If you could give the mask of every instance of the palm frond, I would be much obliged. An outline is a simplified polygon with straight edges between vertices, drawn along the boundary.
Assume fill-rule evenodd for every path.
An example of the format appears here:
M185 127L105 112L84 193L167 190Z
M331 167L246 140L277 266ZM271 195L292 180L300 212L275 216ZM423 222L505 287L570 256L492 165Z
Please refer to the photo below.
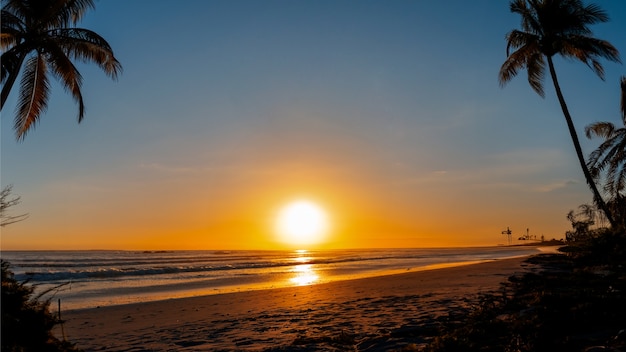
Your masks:
M4 0L2 10L12 14L18 18L22 21L28 16L29 12L29 8L30 6L27 1L17 0Z
M41 55L36 55L28 59L25 65L22 78L16 117L14 126L18 139L23 139L28 130L35 124L47 107L47 103L49 94L49 84L46 71L47 71L45 60Z
M600 166L599 163L600 157L601 159L602 154L596 149L589 155L589 159L586 164L592 177L595 181L598 181L603 170Z
M614 193L618 196L616 197L624 196L623 193L626 189L626 166L622 164L622 166L618 173L616 179L618 181L614 183Z
M622 111L622 121L625 127L626 125L626 77L622 77L620 84L620 86L622 90L622 92L620 100L620 107Z
M611 44L607 41L585 36L574 35L564 39L560 43L559 54L567 58L574 58L584 63L588 66L602 79L604 79L604 70L602 66L597 60L599 58L603 58L615 62L621 62L618 50Z
M48 28L69 27L68 26L77 24L88 10L96 8L93 0L54 0L50 7L49 17L47 23L49 23Z
M508 83L513 77L517 76L519 70L525 68L525 58L522 57L522 52L517 51L510 55L509 55L501 67L498 76L499 81L501 88Z
M542 97L546 96L543 89L543 83L545 75L545 64L544 57L541 53L534 49L531 54L528 58L526 64L527 71L528 81L533 90Z
M514 52L509 55L501 67L499 74L499 78L500 86L504 86L509 81L516 76L519 70L526 68L528 71L529 77L529 81L534 81L531 85L536 92L541 96L544 97L543 85L543 78L545 63L544 58L540 55L534 55L538 52L537 48L538 44L533 41L519 48Z
M1 33L0 31L0 48L3 50L7 49L17 44L17 36L11 33L5 32L3 29Z
M76 28L70 29L61 29L54 32L54 37L57 44L65 51L67 55L84 62L90 62L97 65L111 78L116 79L122 70L121 64L115 57L111 47L106 40L96 33L86 29Z
M571 35L590 35L592 32L588 25L601 22L603 11L598 7L594 5L587 8L583 5L582 1L573 0L559 1L546 1L541 11L545 11L546 25L550 25L551 29L550 33L564 36Z
M513 13L518 13L521 17L521 27L523 31L530 33L537 34L541 34L541 26L534 10L533 11L534 5L532 1L529 3L525 0L515 0L510 3L510 11Z
M604 190L614 198L620 194L624 189L624 185L626 182L626 174L624 170L626 166L626 128L622 128L616 129L611 123L605 122L593 124L593 127L597 127L593 131L604 138L604 142L595 150L589 155L588 165L594 178L599 179L604 172Z
M620 190L620 184L619 177L620 171L619 164L615 164L611 163L608 168L606 175L606 179L607 181L604 187L605 191L606 191L610 194L617 194Z
M591 169L593 169L592 174L595 174L597 178L597 176L608 168L612 162L612 155L614 154L614 150L611 142L605 142L600 145L590 156L589 163L593 162Z
M517 49L530 44L539 42L539 37L536 35L531 33L515 30L513 30L507 34L505 38L507 40L507 44L506 53L508 57L511 53L511 49Z
M3 9L1 12L0 25L1 40L0 43L1 47L3 50L11 46L16 44L21 36L21 34L25 32L25 28L24 24L18 17L11 13Z
M585 127L585 133L588 138L593 138L594 136L601 137L607 139L611 138L616 128L613 123L607 122L597 122L589 125Z
M78 105L79 109L78 116L78 121L81 122L84 116L85 110L85 106L83 100L81 91L82 83L82 77L81 75L75 66L65 54L61 48L57 46L50 46L47 51L47 61L50 65L50 69L54 76L57 77L67 91L71 94Z
M596 4L590 4L583 8L581 5L582 11L578 12L577 16L580 20L582 22L589 25L594 24L600 23L604 23L609 21L609 17L607 13Z

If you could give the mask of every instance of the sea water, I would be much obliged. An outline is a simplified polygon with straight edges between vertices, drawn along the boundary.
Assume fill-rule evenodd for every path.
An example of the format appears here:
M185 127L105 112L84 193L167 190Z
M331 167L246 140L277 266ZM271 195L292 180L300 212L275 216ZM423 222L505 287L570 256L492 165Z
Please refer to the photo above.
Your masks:
M385 275L437 267L531 255L541 252L536 246L464 248L392 249L332 250L326 251L110 251L2 251L1 258L9 262L17 280L29 282L37 287L37 292L50 291L46 297L54 300L61 299L64 309L75 309L203 295L324 283L334 281Z

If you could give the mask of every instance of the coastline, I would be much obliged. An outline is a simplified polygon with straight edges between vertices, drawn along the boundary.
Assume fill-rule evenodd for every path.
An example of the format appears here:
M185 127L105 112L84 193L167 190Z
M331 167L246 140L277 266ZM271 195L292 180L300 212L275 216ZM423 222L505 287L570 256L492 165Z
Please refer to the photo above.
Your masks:
M462 313L479 299L480 294L494 292L511 275L528 269L531 265L523 262L527 256L465 265L311 285L230 293L76 310L63 312L63 329L57 329L58 337L64 333L67 338L85 351L172 350L206 351L221 350L261 350L281 346L307 346L321 350L339 344L358 346L360 351L382 345L384 349L400 348L406 344L426 341L429 337L423 332L450 314Z

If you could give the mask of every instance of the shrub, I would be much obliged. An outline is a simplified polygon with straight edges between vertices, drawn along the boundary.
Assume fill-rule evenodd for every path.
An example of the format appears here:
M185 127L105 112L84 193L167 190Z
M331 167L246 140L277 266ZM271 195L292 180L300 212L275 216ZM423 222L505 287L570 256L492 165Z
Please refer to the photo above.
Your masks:
M462 325L450 326L424 350L430 352L453 351L581 351L592 346L609 349L626 350L626 340L622 332L626 327L626 236L621 231L607 231L599 236L593 236L566 246L561 255L538 255L530 258L526 261L536 265L535 269L525 273L512 276L502 287L502 293L485 295L479 305L467 316Z
M52 328L61 322L49 311L50 299L42 300L42 296L49 291L38 295L34 295L34 287L27 282L17 282L8 262L0 260L1 272L1 348L2 352L61 352L80 351L71 343L57 339L52 333Z

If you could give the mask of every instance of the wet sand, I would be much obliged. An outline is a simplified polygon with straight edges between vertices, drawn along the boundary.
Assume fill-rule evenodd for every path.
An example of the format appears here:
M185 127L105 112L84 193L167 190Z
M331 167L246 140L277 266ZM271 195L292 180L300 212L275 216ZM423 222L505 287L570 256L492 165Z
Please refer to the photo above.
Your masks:
M433 336L440 321L449 318L449 313L462 319L462 315L470 305L477 302L480 293L494 292L511 275L528 269L529 265L522 262L526 258L515 258L461 266L355 280L341 281L315 285L204 296L63 312L65 337L86 351L342 351L380 351L399 350L410 343L418 346L426 342Z

